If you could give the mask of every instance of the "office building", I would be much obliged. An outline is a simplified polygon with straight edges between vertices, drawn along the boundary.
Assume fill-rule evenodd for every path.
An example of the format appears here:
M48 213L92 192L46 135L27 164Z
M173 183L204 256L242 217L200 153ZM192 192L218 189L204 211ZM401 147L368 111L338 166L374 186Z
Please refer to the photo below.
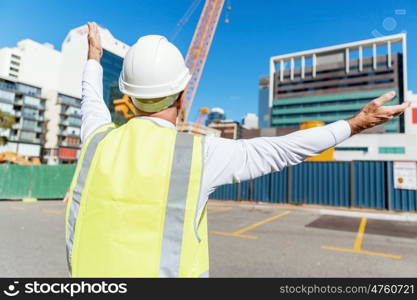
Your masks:
M406 73L406 54L405 33L362 41L276 56L271 58L270 87L269 96L271 111L271 127L297 127L301 123L306 121L319 120L327 123L352 116L366 103L384 93L394 89L398 95L392 103L400 103L404 101L405 85L404 77ZM392 120L384 125L384 132L395 133L405 132L403 117Z
M259 79L258 103L259 128L266 128L270 127L270 119L269 98L269 80L268 76L264 76Z
M291 128L298 128L300 123L308 121L322 121L328 123L353 116L368 102L391 90L396 91L397 95L389 104L397 104L407 100L411 101L414 97L407 87L407 56L406 33L401 33L372 39L276 56L270 58L269 91L269 108L272 127ZM417 112L415 108L407 110L405 114L363 134L356 135L336 147L335 156L336 160L400 160L417 159Z
M81 100L81 83L83 70L87 59L88 44L87 39L87 26L81 26L70 31L65 38L60 51L54 49L53 45L46 43L42 44L32 40L28 39L19 42L16 47L0 49L0 76L31 84L40 88L42 97L47 99L45 116L47 125L43 148L43 160L50 164L75 162L80 152L80 132L81 118L80 114ZM101 62L103 69L103 97L110 110L114 112L112 100L122 96L118 90L118 77L122 68L123 58L130 46L114 38L108 29L100 27L100 34L103 47L103 56Z

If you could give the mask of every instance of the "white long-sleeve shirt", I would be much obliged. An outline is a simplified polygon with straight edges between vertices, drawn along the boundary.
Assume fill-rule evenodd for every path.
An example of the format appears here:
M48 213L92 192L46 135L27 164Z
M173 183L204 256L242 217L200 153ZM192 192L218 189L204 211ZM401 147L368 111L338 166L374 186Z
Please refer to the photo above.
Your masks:
M215 137L205 137L204 150L204 167L201 190L196 220L199 220L209 195L217 186L252 179L272 172L279 171L287 166L298 164L308 157L313 156L347 139L351 133L350 125L346 121L342 120L325 126L302 130L284 136L274 137L263 137L248 139L233 140ZM100 64L94 60L88 60L83 74L81 112L82 117L81 134L81 142L85 141L92 132L103 125L111 123L111 115L103 99L103 70ZM142 117L149 119L164 127L176 129L173 124L160 118Z

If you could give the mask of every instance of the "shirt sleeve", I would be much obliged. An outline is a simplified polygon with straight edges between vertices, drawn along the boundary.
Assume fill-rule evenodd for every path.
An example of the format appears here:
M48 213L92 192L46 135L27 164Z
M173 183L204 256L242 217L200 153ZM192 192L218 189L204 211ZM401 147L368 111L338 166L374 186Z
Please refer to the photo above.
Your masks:
M111 116L108 108L103 99L103 70L100 64L95 60L90 59L86 63L84 70L82 82L82 90L81 113L82 120L81 127L81 144L87 139L90 134L103 125L111 123Z
M316 155L323 151L340 143L349 137L351 133L350 125L345 121L342 120L325 126L302 130L284 136L274 137L263 137L248 139L235 140L212 137L206 137L205 156L205 167L203 179L209 189L211 190L220 185L252 179L273 172L280 171L286 166L298 164L308 157Z

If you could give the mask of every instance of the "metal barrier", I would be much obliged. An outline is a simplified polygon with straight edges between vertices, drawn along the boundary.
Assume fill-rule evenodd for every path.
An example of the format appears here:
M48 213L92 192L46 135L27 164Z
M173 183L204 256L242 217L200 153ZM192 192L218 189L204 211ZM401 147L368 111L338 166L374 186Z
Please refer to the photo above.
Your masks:
M296 166L288 167L280 172L267 175L248 181L219 187L220 192L215 191L210 197L211 199L228 200L240 200L277 203L312 204L349 207L360 207L407 211L417 211L417 190L402 190L394 189L393 180L393 163L386 161L356 161L352 162L305 162Z
M307 162L291 167L286 168L282 171L257 178L249 181L221 186L210 195L210 199L255 201L277 203L295 203L328 205L349 207L350 206L407 211L417 211L417 190L404 190L394 189L393 178L393 163L384 161L357 161L353 162ZM30 166L8 165L0 165L0 199L38 198L43 199L62 199L69 186L75 169L75 165L41 166Z
M354 205L360 207L367 207L372 208L387 209L386 192L385 193L386 185L386 162L377 161L373 162L369 161L357 161L354 163L355 183L354 181L355 189L355 200Z

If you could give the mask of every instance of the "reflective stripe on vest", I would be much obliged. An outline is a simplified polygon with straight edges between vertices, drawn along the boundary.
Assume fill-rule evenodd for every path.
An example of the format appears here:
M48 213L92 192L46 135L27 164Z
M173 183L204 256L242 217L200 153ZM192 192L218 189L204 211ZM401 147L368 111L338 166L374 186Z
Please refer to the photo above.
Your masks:
M77 178L77 181L73 191L71 205L68 218L67 225L68 234L66 243L67 259L68 267L71 272L71 261L76 221L78 214L82 193L88 174L91 164L93 158L97 147L99 143L113 128L109 128L106 130L95 134L87 146L84 156L79 174Z
M173 164L171 170L170 182L165 215L164 227L160 263L160 277L178 277L179 272L181 251L185 211L192 156L193 144L193 135L182 133L178 133L176 137L176 141L173 159Z

